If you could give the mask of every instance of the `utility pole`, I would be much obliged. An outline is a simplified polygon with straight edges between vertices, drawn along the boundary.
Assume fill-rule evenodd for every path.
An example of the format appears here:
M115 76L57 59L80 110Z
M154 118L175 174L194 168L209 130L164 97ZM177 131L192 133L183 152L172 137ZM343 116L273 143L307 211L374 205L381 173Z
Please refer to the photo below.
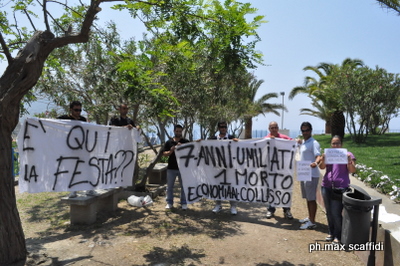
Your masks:
M282 97L282 108L281 123L281 128L284 129L284 100L285 92L281 92L280 94Z

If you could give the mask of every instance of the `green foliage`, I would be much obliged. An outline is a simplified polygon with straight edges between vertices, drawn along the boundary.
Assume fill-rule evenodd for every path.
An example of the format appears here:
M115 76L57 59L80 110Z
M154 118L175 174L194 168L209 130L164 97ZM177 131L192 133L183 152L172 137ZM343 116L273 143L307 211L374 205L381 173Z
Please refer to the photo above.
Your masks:
M20 168L19 161L19 154L20 153L16 152L16 148L17 148L16 142L13 141L13 152L12 150L13 154L13 159L14 161L12 162L13 168L13 175L16 176L19 174L19 166Z
M383 7L387 8L387 9L395 11L399 16L400 12L400 1L398 0L377 0L378 3Z
M147 167L151 159L150 158L149 154L143 153L139 153L138 156L138 162L139 168L142 168Z
M324 114L320 111L314 114L324 116L326 122L331 122L332 114L338 111L346 112L347 116L347 127L352 137L353 141L360 143L365 142L368 134L381 134L386 132L391 119L398 115L400 107L399 101L400 95L400 81L397 74L388 73L386 70L378 67L372 69L364 65L361 60L347 58L339 65L324 63L320 63L317 67L308 66L303 69L313 71L318 77L306 77L304 86L295 87L290 93L289 98L291 99L300 93L306 93L318 105L313 105L323 107ZM313 113L315 111L309 109L303 109L302 111ZM338 130L332 127L333 132Z
M60 116L64 114L60 112L60 114L56 109L52 109L49 111L47 111L39 113L35 113L34 116L34 117L43 118L51 118L55 119Z
M212 1L206 2L194 0L131 2L116 5L114 9L129 9L133 18L139 18L146 26L148 30L143 40L122 43L114 25L110 24L106 30L94 31L92 40L87 44L79 44L54 51L46 64L43 78L36 87L51 97L59 105L66 106L71 100L80 99L89 115L89 119L101 123L105 123L107 114L111 111L110 107L127 98L135 108L134 113L138 115L143 124L148 122L156 125L161 136L164 126L181 120L183 125L189 130L196 121L207 131L213 131L218 120L234 121L240 118L249 105L244 102L238 102L237 98L247 97L245 90L247 68L254 68L256 63L262 63L262 54L255 50L256 43L260 40L256 31L263 21L263 16L255 15L256 10L249 5L234 1ZM58 34L63 34L70 24L73 28L80 22L79 17L73 19L73 15L82 14L83 8L66 9L66 14L56 21L53 27Z
M368 67L362 67L355 69L341 69L334 72L331 77L330 84L330 88L336 91L340 91L340 101L348 115L348 127L354 141L359 143L364 142L369 134L378 134L378 127L382 127L380 132L385 132L388 128L389 123L392 117L396 116L400 107L399 101L400 95L400 81L397 74L388 73L385 69L379 68L372 69Z
M237 107L242 115L241 117L244 121L245 125L245 138L247 139L251 138L252 130L252 118L257 116L261 114L264 115L267 113L272 113L279 116L280 114L277 110L287 109L281 104L270 103L269 101L274 98L278 98L278 94L274 92L272 93L267 93L263 95L257 99L255 98L258 91L264 80L257 80L255 76L250 73L245 74L247 78L247 82L242 89L241 104L238 104Z
M117 68L117 64L122 61L118 54L125 50L133 53L136 45L129 43L122 44L115 24L110 23L105 30L100 29L92 37L88 43L74 45L63 47L54 51L49 57L46 63L43 74L41 78L35 87L37 93L42 94L51 99L57 104L65 107L65 112L68 112L68 106L70 101L77 100L81 101L85 110L88 114L89 120L94 121L100 124L106 124L108 121L108 114L112 111L114 106L118 106L121 102L127 102L124 94L129 85L125 81L118 73Z
M168 158L170 157L165 156L161 156L159 160L160 163L168 163Z
M316 66L307 66L303 69L306 71L312 71L317 77L306 76L304 80L304 85L293 88L289 95L289 99L293 99L297 95L301 93L307 94L312 100L314 106L319 109L315 112L312 110L305 110L306 112L310 111L314 113L318 116L324 117L325 122L330 123L331 121L331 117L335 111L343 111L344 107L340 100L341 96L341 90L336 88L332 88L331 81L334 76L335 71L342 70L340 69L352 70L356 69L364 64L362 60L356 59L346 58L341 65L326 63L321 63ZM322 109L317 106L323 106L323 109Z

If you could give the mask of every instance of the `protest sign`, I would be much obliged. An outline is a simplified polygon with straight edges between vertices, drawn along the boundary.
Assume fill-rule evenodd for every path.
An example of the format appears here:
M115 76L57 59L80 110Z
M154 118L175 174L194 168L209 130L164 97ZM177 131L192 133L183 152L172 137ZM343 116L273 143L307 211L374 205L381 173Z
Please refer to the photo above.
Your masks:
M23 124L18 136L18 148L20 156L20 177L19 182L20 192L28 192L32 193L50 191L54 192L101 189L132 185L136 156L138 133L136 129L128 130L128 128L97 125L79 121L27 118Z
M312 179L312 173L310 165L312 163L309 161L296 161L297 164L296 167L297 181L311 181Z
M230 140L206 140L179 145L175 151L182 178L182 181L188 204L198 201L202 198L248 202L271 203L275 206L290 206L292 196L295 149L296 145L295 141L276 139L262 139L258 140L241 140L237 142Z
M341 148L327 148L323 151L325 151L325 164L347 164L348 162L347 149Z

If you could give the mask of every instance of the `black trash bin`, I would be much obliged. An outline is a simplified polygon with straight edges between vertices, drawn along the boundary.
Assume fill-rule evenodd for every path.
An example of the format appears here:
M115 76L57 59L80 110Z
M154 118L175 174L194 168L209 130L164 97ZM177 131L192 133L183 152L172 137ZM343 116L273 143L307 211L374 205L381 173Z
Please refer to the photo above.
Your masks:
M344 193L342 198L344 207L343 210L343 216L342 229L341 242L348 248L348 244L364 244L370 241L371 211L375 206L379 206L383 200L380 198L371 197L366 191L359 187L351 184L351 190ZM376 214L374 217L374 224L377 224L378 215ZM375 211L379 211L378 207Z

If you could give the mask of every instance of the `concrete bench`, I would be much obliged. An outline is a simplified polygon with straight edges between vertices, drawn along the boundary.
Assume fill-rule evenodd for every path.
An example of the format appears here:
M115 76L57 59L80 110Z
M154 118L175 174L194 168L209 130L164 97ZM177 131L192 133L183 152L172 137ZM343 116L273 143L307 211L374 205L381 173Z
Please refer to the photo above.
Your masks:
M151 184L159 184L161 185L166 184L166 179L168 163L157 163L154 167L148 178L148 183Z
M97 189L95 195L91 196L83 195L78 192L78 196L74 198L64 197L61 198L61 202L65 203L70 205L70 220L71 224L91 224L95 222L97 217L97 213L101 211L116 211L118 204L118 194L123 189L119 188L114 188L112 189Z

